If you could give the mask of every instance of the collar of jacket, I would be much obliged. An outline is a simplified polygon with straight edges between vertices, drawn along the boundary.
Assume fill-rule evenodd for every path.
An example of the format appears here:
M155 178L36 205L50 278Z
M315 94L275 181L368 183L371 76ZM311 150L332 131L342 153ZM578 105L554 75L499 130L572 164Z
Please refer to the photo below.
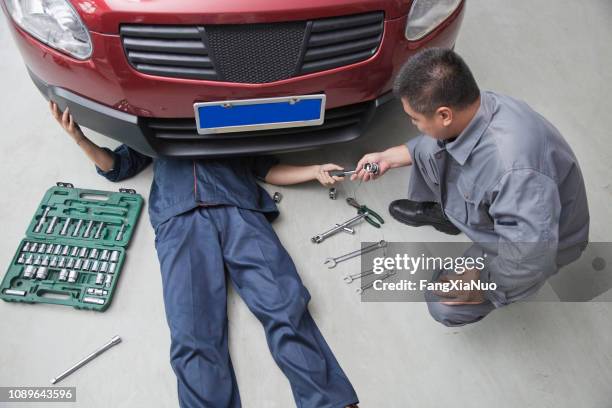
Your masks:
M463 166L491 122L495 100L486 92L481 92L481 97L480 106L477 112L468 125L453 142L446 144L446 150L459 164Z

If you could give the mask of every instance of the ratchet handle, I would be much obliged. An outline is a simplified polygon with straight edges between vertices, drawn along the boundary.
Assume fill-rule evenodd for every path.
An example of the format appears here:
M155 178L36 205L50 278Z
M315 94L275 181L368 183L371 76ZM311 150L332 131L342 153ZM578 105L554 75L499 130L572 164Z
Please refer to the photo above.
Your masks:
M331 170L330 172L329 170L329 175L333 177L345 177L345 170Z

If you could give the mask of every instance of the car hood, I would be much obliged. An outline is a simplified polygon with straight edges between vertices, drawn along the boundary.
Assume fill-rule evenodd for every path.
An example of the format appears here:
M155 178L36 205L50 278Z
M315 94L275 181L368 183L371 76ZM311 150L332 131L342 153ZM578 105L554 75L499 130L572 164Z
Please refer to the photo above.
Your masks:
M89 30L109 34L118 34L120 24L129 23L154 24L238 24L304 20L352 14L378 10L384 10L386 19L393 19L407 14L412 0L319 0L299 1L275 0L200 0L70 0L74 7L78 11Z

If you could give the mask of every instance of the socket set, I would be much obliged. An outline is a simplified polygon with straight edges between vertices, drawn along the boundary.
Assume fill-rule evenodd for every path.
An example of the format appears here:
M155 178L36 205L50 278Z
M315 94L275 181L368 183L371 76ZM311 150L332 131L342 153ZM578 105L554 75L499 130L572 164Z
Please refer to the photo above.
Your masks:
M133 190L123 189L117 192L74 188L70 183L57 183L56 187L49 189L38 207L5 275L0 286L0 298L6 301L33 303L46 303L66 305L81 309L103 311L110 305L125 258L126 250L142 209L143 198Z

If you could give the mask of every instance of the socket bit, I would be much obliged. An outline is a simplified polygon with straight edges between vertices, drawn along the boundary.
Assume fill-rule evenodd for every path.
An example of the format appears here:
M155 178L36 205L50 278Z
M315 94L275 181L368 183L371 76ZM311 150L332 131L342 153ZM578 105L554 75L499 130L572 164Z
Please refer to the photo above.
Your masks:
M117 250L113 250L111 253L110 261L113 262L117 262L119 259L119 251Z
M107 261L109 258L109 251L107 249L103 249L105 250L102 250L100 259L104 261Z
M58 244L57 244L53 252L54 255L59 255L61 253L62 245Z
M25 261L25 254L23 253L21 253L17 261L18 264L23 264Z
M46 244L42 243L41 243L38 249L38 253L45 253L46 249Z
M89 270L90 264L90 260L88 259L86 259L83 261L82 270L87 271Z
M94 239L100 239L102 236L103 238L102 232L105 225L105 223L104 222L100 222L99 226L95 234Z
M77 237L81 228L83 223L83 219L78 219L75 229L73 230L72 235L73 237Z
M72 269L74 267L74 263L75 259L73 258L69 258L68 263L67 261L66 267Z
M28 241L26 241L22 249L22 252L29 252L30 248L30 242Z
M78 256L82 258L86 258L88 254L87 248L83 247L82 247L79 252Z
M82 261L83 263L82 259L78 258L80 259L76 259L76 261L74 265L74 268L77 269L81 269Z
M98 285L99 285L103 284L105 275L102 273L98 273L96 277L95 283Z
M46 256L42 259L41 264L43 266L49 266L49 258L50 257Z
M99 267L99 262L98 260L94 260L92 263L91 270L93 272L97 272Z
M24 270L23 276L26 278L31 278L34 276L35 268L35 267L31 265L27 265Z
M52 234L55 227L58 220L58 217L54 215L47 229L46 230L46 234Z
M93 259L97 259L99 254L99 253L98 249L94 248L92 248L90 252L89 257Z
M126 223L122 223L122 224L119 231L118 232L115 239L117 241L121 241L123 238L123 236L125 228Z
M94 221L92 220L90 220L84 232L83 237L85 238L89 238L90 234L91 234L91 230L93 226Z
M33 242L30 248L30 252L37 252L38 248L38 243L34 242L34 244Z
M109 268L108 273L110 274L114 274L116 269L116 265L118 264L114 263L111 262L109 266Z
M79 251L79 247L75 247L77 246L73 247L70 253L70 256L75 257L77 256Z
M50 212L51 207L47 206L44 211L43 214L36 225L34 229L34 232L39 233L41 230L43 225L46 221L46 217L47 217L49 210Z
M68 282L73 283L75 283L78 277L78 272L75 270L70 270L69 273L68 278Z
M64 246L61 253L63 256L67 256L69 254L70 248L70 247L66 245L67 246Z
M61 268L59 275L58 280L62 281L66 281L69 273L67 269L63 268L62 270Z
M54 256L51 258L50 265L52 267L56 267L57 265L57 258L58 257Z
M46 253L48 254L52 254L52 253L54 249L54 245L53 244L49 244L47 247Z
M36 278L38 279L42 279L42 280L46 279L48 274L48 270L47 267L41 266L40 266L37 271L36 274Z
M63 226L60 232L60 235L66 235L69 227L72 220L71 216L70 218L69 216L65 221Z

